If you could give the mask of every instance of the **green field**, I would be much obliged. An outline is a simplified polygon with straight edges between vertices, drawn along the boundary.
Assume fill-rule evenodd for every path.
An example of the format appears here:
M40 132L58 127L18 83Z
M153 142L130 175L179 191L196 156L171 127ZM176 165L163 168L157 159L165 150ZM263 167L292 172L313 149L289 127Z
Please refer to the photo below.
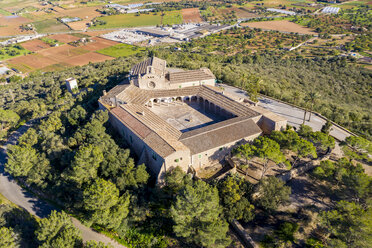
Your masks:
M106 22L106 24L102 25L100 25L92 26L91 29L104 29L111 28L130 27L147 26L151 26L160 25L161 23L161 16L160 14L154 15L154 13L149 13L151 14L142 14L138 16L135 15L137 14L125 14L106 16L97 18L97 20Z
M46 20L35 22L32 23L36 29L39 33L51 33L58 32L69 31L69 28L63 24L58 21L54 19L49 19L47 20Z
M0 15L7 16L11 15L11 13L3 9L0 9Z
M131 45L127 44L119 44L113 46L96 51L96 52L113 57L123 57L133 55L139 52L147 50L145 48Z
M16 57L23 55L25 55L31 53L29 50L23 48L22 46L18 45L13 45L9 47L6 47L0 48L0 60L3 60Z
M164 13L164 15L162 19L162 25L166 25L181 24L183 23L183 20L181 12L181 11L176 10L178 11L171 11Z
M166 25L181 24L183 20L182 16L180 11L169 11L164 13L163 17L160 13L156 13L140 14L141 15L133 14L125 14L106 16L97 18L97 20L105 22L105 24L101 25L92 26L91 29L102 29L113 28L130 27L151 26L162 25Z

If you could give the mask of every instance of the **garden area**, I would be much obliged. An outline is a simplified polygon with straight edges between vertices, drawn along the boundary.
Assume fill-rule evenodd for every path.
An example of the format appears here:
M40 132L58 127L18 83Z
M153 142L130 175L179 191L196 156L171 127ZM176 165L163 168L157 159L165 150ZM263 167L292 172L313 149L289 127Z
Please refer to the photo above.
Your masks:
M147 50L145 48L131 45L127 44L118 44L110 47L109 47L96 51L97 52L108 56L115 57L123 57L133 55L139 52Z
M4 47L0 47L0 60L4 60L15 57L23 55L29 54L32 52L22 47L21 45L17 44L15 45L8 45Z

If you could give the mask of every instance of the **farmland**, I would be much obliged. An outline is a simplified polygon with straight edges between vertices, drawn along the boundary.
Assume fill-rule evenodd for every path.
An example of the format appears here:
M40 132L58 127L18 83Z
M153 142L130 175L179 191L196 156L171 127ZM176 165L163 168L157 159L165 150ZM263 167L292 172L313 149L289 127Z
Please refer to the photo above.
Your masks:
M20 45L11 45L13 46L9 46L1 48L0 49L0 60L3 60L19 56L25 55L30 53L31 52Z
M182 15L184 23L198 23L202 22L202 18L201 18L199 9L197 8L190 8L186 9L182 9Z
M98 29L121 28L135 27L146 26L167 25L180 24L183 22L182 15L180 11L169 11L162 14L158 13L144 13L139 15L137 14L125 14L106 16L97 18L96 25L91 27L91 29ZM98 23L103 23L101 25Z
M242 26L247 26L253 28L260 28L266 30L273 30L285 32L290 32L304 34L316 34L315 32L310 29L289 21L287 20L280 20L276 21L269 21L257 22L243 23Z
M145 48L141 48L136 46L125 44L120 44L113 46L96 51L99 53L113 57L123 57L132 55L145 50Z
M110 60L118 56L125 56L119 54L133 54L134 50L126 48L120 47L116 50L116 56L115 53L115 48L107 50L101 51L102 49L109 48L118 44L117 42L108 40L98 37L90 37L89 35L83 34L75 34L71 35L63 34L58 34L25 42L21 44L31 50L26 50L21 45L15 45L21 47L23 52L14 57L7 56L3 59L9 59L5 61L10 67L15 68L24 73L31 72L36 70L47 71L60 70L75 66L79 66L87 64L90 62L101 62L106 60ZM78 40L85 37L89 37L89 41L78 43L81 45L73 46L65 43ZM59 46L50 46L45 41L50 41L58 42ZM137 52L144 50L142 49L136 48ZM100 53L95 52L100 49ZM33 54L29 54L32 50ZM27 56L20 56L24 54Z
M178 24L182 24L183 20L183 18L181 12L182 11L171 11L169 12L165 12L162 16L161 25L169 25Z
M104 29L126 27L148 26L160 25L161 23L161 15L152 13L150 14L142 14L138 16L135 14L126 14L107 16L97 18L98 21L102 21L106 23L102 25L97 25L90 28L95 29Z
M65 25L58 21L53 19L49 19L47 20L40 21L34 22L32 23L37 31L40 33L47 33L64 32L69 31L69 28Z
M29 50L34 52L37 51L48 48L51 46L39 39L33 39L35 40L28 41L22 44L23 47Z

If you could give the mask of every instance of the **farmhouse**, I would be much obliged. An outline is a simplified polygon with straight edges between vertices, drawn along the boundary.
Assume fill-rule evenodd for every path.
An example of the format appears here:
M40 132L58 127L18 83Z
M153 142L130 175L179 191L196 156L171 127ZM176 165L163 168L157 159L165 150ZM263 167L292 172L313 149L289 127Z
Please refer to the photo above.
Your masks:
M238 101L225 93L222 89L215 86L215 77L209 69L205 68L186 71L175 68L168 68L165 60L153 57L131 67L129 81L116 86L99 99L100 108L109 111L110 122L139 157L139 163L145 163L150 171L161 181L166 171L175 166L181 167L184 171L197 170L222 160L230 152L231 148L241 143L250 141L263 133L268 133L274 130L280 130L286 126L286 120L270 112L252 104Z

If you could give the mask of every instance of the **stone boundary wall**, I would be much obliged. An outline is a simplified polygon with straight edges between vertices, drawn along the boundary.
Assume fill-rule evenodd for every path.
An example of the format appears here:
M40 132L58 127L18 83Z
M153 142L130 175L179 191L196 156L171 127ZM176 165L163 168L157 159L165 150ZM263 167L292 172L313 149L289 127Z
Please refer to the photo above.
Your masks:
M230 224L242 240L245 247L254 248L259 248L259 245L255 243L251 237L249 235L242 226L237 220L233 220Z

